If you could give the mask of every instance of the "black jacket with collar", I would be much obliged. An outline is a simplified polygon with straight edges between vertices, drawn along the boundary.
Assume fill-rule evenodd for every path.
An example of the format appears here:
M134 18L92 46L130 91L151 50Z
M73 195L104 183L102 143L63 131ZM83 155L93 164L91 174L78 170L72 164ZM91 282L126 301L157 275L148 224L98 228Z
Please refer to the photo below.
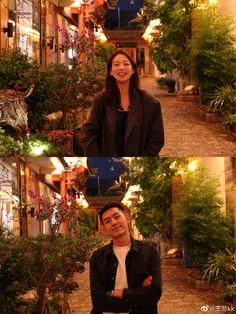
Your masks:
M130 111L128 116L127 125L125 133L124 146L124 150L125 156L133 157L138 156L158 156L159 153L164 144L164 134L161 107L157 99L145 92L137 92L131 104ZM117 111L116 106L114 106L105 102L104 94L100 93L95 98L95 100L91 110L89 118L82 128L80 139L80 144L84 152L85 156L117 156L116 149L116 115Z
M114 312L112 313L126 312L136 314L157 314L157 303L161 297L162 291L161 268L159 255L155 246L152 244L136 240L132 240L131 248L126 257L126 270L127 274L128 288L123 291L123 299L119 299L112 296L108 296L106 292L113 290L115 285L116 272L118 263L113 251L111 243L99 249L93 253L90 262L90 285L93 308L90 314L100 314L104 312ZM150 286L142 287L142 283L150 274L153 278Z

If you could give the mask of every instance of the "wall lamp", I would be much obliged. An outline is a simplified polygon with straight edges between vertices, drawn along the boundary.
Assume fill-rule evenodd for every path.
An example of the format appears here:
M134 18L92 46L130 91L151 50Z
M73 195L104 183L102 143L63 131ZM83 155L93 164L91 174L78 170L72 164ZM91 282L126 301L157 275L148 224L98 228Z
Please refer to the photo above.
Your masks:
M54 45L54 41L55 37L54 36L50 36L49 38L48 36L49 42L48 41L47 46L51 47L49 48L52 49L53 49Z
M8 37L13 37L13 23L9 22L8 23L8 27L3 27L3 31L5 34L6 32Z

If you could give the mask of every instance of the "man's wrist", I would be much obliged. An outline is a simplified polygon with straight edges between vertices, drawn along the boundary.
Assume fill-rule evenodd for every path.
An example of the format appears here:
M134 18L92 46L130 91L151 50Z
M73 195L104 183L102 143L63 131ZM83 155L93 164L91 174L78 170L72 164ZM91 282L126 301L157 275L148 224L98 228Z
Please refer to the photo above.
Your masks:
M121 299L123 298L123 289L117 289L113 290L113 296Z

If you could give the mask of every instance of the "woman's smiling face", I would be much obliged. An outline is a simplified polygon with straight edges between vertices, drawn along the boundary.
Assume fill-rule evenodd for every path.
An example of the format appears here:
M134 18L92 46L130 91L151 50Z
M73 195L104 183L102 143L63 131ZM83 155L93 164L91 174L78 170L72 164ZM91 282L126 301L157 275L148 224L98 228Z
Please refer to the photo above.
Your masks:
M129 82L131 77L134 72L134 70L132 67L132 65L129 60L126 56L122 54L119 54L115 56L112 61L112 66L110 71L110 75L114 77L115 80L119 83Z

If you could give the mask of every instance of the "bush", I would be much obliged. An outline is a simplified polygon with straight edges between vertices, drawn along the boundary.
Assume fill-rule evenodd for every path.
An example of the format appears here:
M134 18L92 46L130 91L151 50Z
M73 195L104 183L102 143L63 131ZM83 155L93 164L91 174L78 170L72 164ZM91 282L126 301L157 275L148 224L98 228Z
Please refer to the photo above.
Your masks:
M0 156L2 157L15 156L22 155L23 149L23 143L14 139L14 138L5 134L5 130L3 130L0 126Z
M213 110L213 112L221 115L230 114L235 114L236 112L236 92L235 85L233 86L228 85L221 87L217 88L214 94L210 95L209 110Z
M36 63L29 59L27 55L22 53L20 50L9 50L5 51L0 51L0 89L12 89L16 90L23 91L27 90L31 84L33 84L37 80L38 66Z
M28 238L22 237L17 237L5 238L0 239L0 312L5 314L10 313L16 313L16 309L20 303L17 296L35 287L38 297L31 303L27 305L27 313L45 313L45 307L52 307L51 300L56 300L56 295L60 292L69 294L79 286L72 279L74 272L84 272L84 263L88 261L92 250L100 244L99 240L86 233L81 228L73 231L73 236L59 234L55 236L43 235ZM48 293L46 295L46 289L48 289ZM56 304L52 306L55 308Z
M218 183L217 179L208 175L207 170L203 168L199 168L193 172L186 175L182 189L179 203L176 205L182 216L179 222L179 229L178 231L180 239L186 249L189 256L191 265L196 267L201 270L207 262L210 255L221 250L227 249L232 249L234 245L233 230L233 226L230 220L221 213L220 209L222 202L218 195Z
M157 79L157 83L159 87L159 88L164 89L166 88L166 78L164 77L160 77L162 78Z
M223 15L216 9L209 8L205 10L199 11L199 17L197 25L197 33L192 42L192 50L194 71L199 85L201 89L201 93L203 98L203 102L208 103L210 95L214 92L217 87L225 86L227 84L232 85L236 80L236 51L234 47L234 39L232 35L232 22L229 17Z
M226 115L224 122L225 123L223 123L227 130L228 129L230 131L234 131L236 124L236 114L228 114L230 115Z
M232 297L236 297L236 252L232 252L226 249L226 250L215 253L209 257L207 262L204 268L203 274L203 278L207 278L209 282L210 281L218 281L222 282L224 290L223 297L228 301L232 301Z

